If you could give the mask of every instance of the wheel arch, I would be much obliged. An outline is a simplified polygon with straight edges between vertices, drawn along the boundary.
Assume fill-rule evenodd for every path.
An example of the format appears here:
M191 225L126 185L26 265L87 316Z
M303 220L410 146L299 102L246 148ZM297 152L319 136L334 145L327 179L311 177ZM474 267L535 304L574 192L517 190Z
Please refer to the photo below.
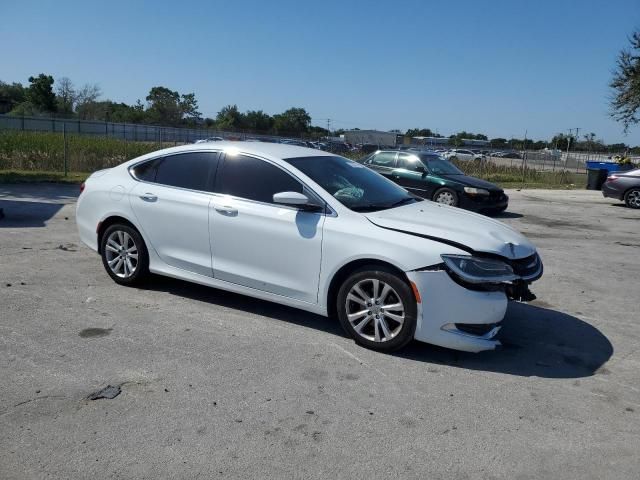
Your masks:
M410 283L404 271L391 263L383 260L372 258L359 258L351 261L340 267L333 276L328 287L326 299L327 313L330 318L337 318L337 299L339 288L349 275L356 270L365 266L379 266L387 268L395 272L408 283Z
M136 230L142 237L142 233L138 227L128 219L122 216L116 215L110 215L104 219L100 222L97 228L97 239L98 253L102 254L101 248L102 242L102 238L107 228L112 225L117 224L123 224L128 226Z
M622 195L623 200L626 196L630 191L635 189L640 190L640 185L633 185L625 189Z

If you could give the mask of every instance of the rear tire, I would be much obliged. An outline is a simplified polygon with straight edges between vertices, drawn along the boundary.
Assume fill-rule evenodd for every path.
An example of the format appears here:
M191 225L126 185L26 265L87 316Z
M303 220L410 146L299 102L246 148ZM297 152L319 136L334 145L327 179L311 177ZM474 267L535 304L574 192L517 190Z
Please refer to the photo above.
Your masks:
M627 207L634 209L640 209L640 188L635 187L626 192L624 199Z
M417 314L417 305L412 291L406 280L393 270L382 266L371 265L355 270L341 285L336 299L338 317L343 328L358 344L374 350L388 352L402 348L414 338Z
M128 286L138 284L148 276L148 269L149 261L147 248L141 236L137 230L125 224L115 224L108 227L102 235L100 249L104 268L112 279L119 284Z
M433 198L434 202L456 207L459 203L459 199L457 193L453 190L449 188L441 188L434 193Z

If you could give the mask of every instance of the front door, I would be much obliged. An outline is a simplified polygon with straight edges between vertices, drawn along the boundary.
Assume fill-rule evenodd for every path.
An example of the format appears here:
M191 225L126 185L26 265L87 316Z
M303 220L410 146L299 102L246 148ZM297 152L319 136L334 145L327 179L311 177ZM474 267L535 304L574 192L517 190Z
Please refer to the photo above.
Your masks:
M397 162L398 168L393 171L392 175L392 179L397 183L412 193L424 198L431 199L432 190L432 185L429 180L426 166L417 155L406 153L399 153Z
M310 303L317 303L323 227L325 216L322 212L309 212L297 208L275 204L272 197L277 192L294 191L310 195L300 182L283 169L267 161L249 156L227 154L217 173L215 192L209 212L214 277L224 281Z

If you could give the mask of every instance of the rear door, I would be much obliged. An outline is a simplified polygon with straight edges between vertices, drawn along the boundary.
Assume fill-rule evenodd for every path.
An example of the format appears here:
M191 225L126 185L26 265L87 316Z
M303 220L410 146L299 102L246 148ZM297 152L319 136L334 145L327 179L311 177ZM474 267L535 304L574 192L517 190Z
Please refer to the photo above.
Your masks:
M130 193L130 202L135 215L149 245L167 265L203 275L212 276L211 250L209 240L209 204L212 198L211 187L219 156L218 152L188 152L158 158L135 166L131 171L132 175L139 180Z
M416 195L425 198L431 198L431 188L426 167L416 154L402 153L398 154L397 164L398 168L395 169L392 174L392 179L397 183Z
M390 152L381 152L374 154L363 163L370 168L383 175L391 179L393 170L396 168L396 162L397 152L392 151Z
M232 155L226 154L216 176L215 194L209 212L214 278L262 291L310 303L317 303L321 258L322 235L325 216L325 212L313 212L273 203L273 195L280 192L293 191L316 197L301 182L284 169L268 161L246 155ZM323 204L322 199L314 198L318 203Z

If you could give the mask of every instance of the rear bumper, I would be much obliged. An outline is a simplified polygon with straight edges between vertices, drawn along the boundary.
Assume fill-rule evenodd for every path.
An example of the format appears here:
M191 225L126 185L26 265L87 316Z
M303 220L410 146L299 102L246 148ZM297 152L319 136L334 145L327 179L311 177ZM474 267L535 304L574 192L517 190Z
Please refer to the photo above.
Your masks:
M80 239L84 244L94 251L98 251L97 233L96 228L97 222L91 214L91 209L87 207L85 200L88 195L87 191L80 196L76 205L76 222Z
M614 198L620 200L624 199L623 198L623 192L622 192L618 189L610 187L606 181L602 186L602 190L601 188L602 193L605 198Z
M500 329L500 323L504 318L508 301L505 293L501 291L484 292L471 290L456 284L445 271L406 272L410 281L414 282L421 296L421 301L418 305L418 314L415 339L421 341L448 348L470 352L477 352L494 349L501 344L494 338Z

